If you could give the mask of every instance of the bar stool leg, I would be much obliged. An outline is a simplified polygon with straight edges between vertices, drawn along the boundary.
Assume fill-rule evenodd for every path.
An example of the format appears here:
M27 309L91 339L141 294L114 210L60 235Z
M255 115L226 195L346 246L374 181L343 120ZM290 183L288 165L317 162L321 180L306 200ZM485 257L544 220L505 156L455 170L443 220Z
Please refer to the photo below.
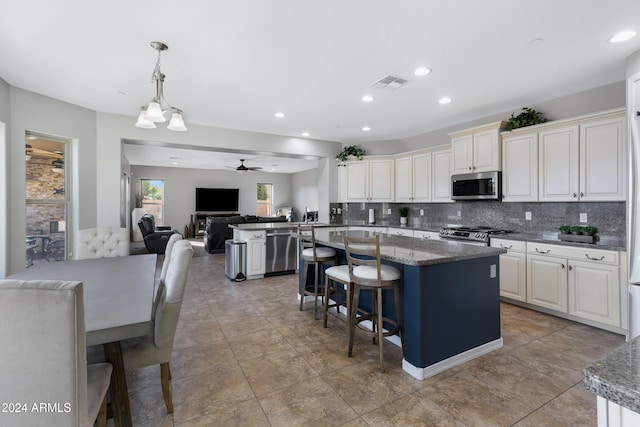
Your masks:
M383 324L382 301L382 288L378 287L376 291L377 297L377 327L378 339L379 355L380 369L384 372L383 357L383 342L384 338L383 333Z
M315 261L314 266L314 320L318 320L317 313L318 312L317 308L318 298L318 292L319 270L320 266L321 268L321 263Z
M323 324L324 328L327 328L328 313L329 303L328 304L329 298L329 294L330 294L329 290L331 281L328 275L325 275L325 286L324 315Z
M354 340L356 321L356 313L359 302L360 287L357 283L352 283L353 291L353 295L351 303L351 309L349 312L349 339L348 356L352 358L352 352ZM354 306L357 309L353 309Z
M307 281L308 268L308 264L305 260L303 268L303 276L301 294L300 306L299 311L302 311L306 293Z

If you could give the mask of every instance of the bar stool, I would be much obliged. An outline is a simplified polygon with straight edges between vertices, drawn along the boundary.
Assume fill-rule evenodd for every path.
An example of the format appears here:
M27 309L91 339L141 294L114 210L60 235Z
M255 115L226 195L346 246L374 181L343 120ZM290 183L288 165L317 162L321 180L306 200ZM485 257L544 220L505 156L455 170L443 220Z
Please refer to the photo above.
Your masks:
M350 309L351 311L350 303L352 299L352 287L350 278L348 265L340 265L338 266L332 266L325 270L325 286L324 323L324 327L327 328L327 324L329 308L334 307L336 308L336 317L338 316L341 306L345 306L347 310L347 331L349 331ZM346 292L346 296L345 301L340 301L340 293L337 284L342 284ZM331 294L334 294L334 304L329 303Z
M302 311L304 302L306 296L314 296L314 319L317 319L317 301L318 297L322 298L324 293L319 287L319 272L323 265L333 265L335 259L336 253L333 248L324 247L316 245L315 236L315 230L313 226L306 226L298 225L298 235L300 239L301 250L301 257L304 263L302 281L302 289L300 303L300 311ZM312 285L307 285L308 268L310 264L314 264L314 281Z
M373 342L378 341L380 369L384 372L383 357L383 338L399 333L402 345L403 334L402 329L402 314L400 296L401 274L397 268L389 265L381 264L380 253L380 236L368 237L350 237L345 234L344 238L350 278L353 290L352 300L349 306L358 308L359 303L360 289L371 289L372 303L371 313L356 317L357 309L349 310L349 340L348 357L352 356L355 328L357 326L368 334L373 337ZM382 316L382 290L393 288L396 316L396 320ZM370 319L372 326L371 330L365 328L359 323ZM383 328L384 322L391 325L392 329L385 332ZM360 258L364 256L369 258Z

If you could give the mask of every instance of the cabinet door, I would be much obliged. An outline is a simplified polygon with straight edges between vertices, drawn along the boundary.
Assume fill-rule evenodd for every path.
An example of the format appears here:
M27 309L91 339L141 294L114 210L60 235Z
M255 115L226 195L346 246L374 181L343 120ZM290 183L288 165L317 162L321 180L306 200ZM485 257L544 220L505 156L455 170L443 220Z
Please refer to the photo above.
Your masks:
M346 162L346 195L347 201L354 202L366 202L368 199L368 194L369 190L368 186L369 182L369 162L365 160L361 161Z
M508 252L509 253L500 255L500 295L505 297L524 302L526 301L526 253Z
M452 173L451 158L452 157L451 150L441 150L432 152L432 173L433 177L432 202L452 202L451 197L451 177Z
M586 124L580 126L580 199L586 201L606 201L610 200L621 201L626 200L625 171L625 150L626 152L624 117L615 119L601 120Z
M412 170L413 196L412 201L417 202L430 202L432 198L431 196L432 176L432 153L426 153L424 154L416 155L412 157Z
M503 148L502 153L503 201L507 202L538 201L538 137L537 133L531 133L511 137L503 138L502 143Z
M567 270L566 266L567 262L565 259L527 254L527 302L550 309L567 313Z
M395 198L396 202L408 202L412 201L413 193L413 187L412 166L413 164L411 156L395 159L395 185L396 183Z
M578 125L563 128L539 132L539 201L578 201L578 170L579 162L578 152L579 148L578 135Z
M453 174L472 173L473 159L473 135L470 134L452 139Z
M618 270L617 266L602 265L592 262L569 261L569 313L586 319L618 327L620 326L620 286Z
M472 168L473 172L495 171L501 169L500 158L500 153L501 149L500 144L500 133L496 130L492 130L490 131L480 132L473 134L473 163Z
M264 275L266 263L266 240L258 239L250 239L247 244L247 276Z
M346 166L337 166L338 193L338 197L337 202L339 203L343 203L347 202L347 170Z
M369 185L369 201L374 202L394 202L394 159L376 159L369 161L369 172L370 176Z

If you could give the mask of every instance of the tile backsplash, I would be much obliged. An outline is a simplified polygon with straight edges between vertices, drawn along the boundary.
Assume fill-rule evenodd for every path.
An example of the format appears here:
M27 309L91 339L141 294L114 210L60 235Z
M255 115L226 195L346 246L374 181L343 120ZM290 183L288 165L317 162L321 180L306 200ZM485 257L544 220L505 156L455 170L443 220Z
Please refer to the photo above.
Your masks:
M409 207L408 224L411 226L437 230L444 225L451 224L470 226L485 226L504 229L519 233L557 233L560 225L588 225L597 227L600 237L624 239L626 226L626 202L544 202L512 203L492 201L465 201L452 203L415 203L411 204L393 203L330 203L330 211L336 213L331 215L332 223L368 223L369 209L375 210L376 224L387 225L400 225L398 209L402 206ZM587 214L587 223L580 223L580 214ZM531 220L526 219L527 212L530 212Z

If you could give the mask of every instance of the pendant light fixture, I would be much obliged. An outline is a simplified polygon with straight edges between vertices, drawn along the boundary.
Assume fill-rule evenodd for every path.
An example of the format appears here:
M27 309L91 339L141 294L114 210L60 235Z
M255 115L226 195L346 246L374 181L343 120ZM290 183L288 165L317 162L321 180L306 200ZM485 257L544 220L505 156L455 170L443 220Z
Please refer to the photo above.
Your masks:
M156 83L156 95L149 103L141 108L135 127L150 129L156 128L156 123L162 123L166 122L165 113L169 109L172 113L167 129L174 131L187 131L183 118L181 110L170 105L164 97L163 90L163 84L165 77L160 68L160 64L161 52L168 49L167 45L161 42L150 42L151 47L158 51L158 57L150 81Z

